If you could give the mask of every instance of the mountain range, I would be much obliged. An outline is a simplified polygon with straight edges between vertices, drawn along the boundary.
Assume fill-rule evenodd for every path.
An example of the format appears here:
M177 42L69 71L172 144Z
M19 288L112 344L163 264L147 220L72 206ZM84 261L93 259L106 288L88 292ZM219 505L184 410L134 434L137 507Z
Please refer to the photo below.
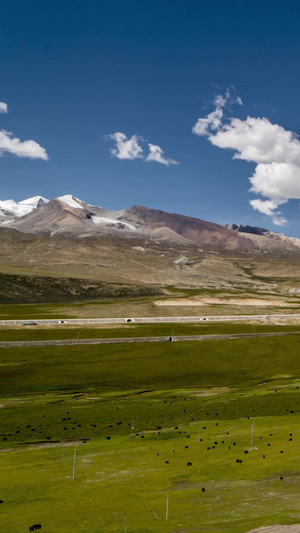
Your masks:
M12 200L0 201L0 227L13 228L21 232L30 234L51 236L60 235L81 237L105 235L115 235L143 240L152 239L159 241L168 241L180 244L193 244L215 249L233 251L267 253L297 253L300 246L300 239L291 238L264 229L248 226L228 225L224 226L183 215L170 213L141 206L135 206L117 211L108 211L98 206L88 204L71 195L66 195L51 200L38 196L18 202Z
M51 200L38 196L18 202L12 200L0 201L0 273L17 275L46 275L62 278L66 277L112 283L163 285L184 285L201 287L264 286L271 283L276 285L278 279L294 279L292 287L296 287L300 272L300 240L260 228L234 225L226 227L199 219L140 206L134 206L118 211L108 211L101 207L89 204L71 195L66 195Z

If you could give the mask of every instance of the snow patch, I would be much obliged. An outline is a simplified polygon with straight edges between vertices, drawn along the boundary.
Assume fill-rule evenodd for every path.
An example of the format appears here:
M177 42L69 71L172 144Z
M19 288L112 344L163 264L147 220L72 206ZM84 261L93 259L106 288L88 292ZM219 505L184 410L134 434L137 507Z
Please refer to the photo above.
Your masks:
M68 205L71 207L79 209L83 209L83 206L81 205L81 201L75 197L71 195L65 195L57 198L55 199L59 200Z
M136 229L134 226L121 220L106 217L102 217L93 215L91 217L92 222L97 225L101 224L110 225L114 225L120 227L120 225L125 227L126 228L123 228L131 231Z
M44 198L46 197L39 196L36 196L29 198L22 201L18 202L18 205L26 205L30 206L34 209L35 209L42 206L43 205L47 204L51 200Z

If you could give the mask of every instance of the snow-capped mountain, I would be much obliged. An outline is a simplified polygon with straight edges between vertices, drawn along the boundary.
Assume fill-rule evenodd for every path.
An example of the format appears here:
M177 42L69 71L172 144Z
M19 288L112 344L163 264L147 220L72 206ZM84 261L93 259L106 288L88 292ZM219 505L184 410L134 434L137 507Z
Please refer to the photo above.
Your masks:
M36 196L23 200L24 201L17 202L11 199L9 200L0 201L0 223L11 221L17 218L23 217L34 210L44 205L50 201L42 196Z
M71 195L66 195L58 197L55 199L58 200L68 205L77 209L83 209L85 205L89 205L83 202L75 197Z
M136 206L117 211L108 211L99 206L89 204L71 195L64 195L51 200L38 196L18 202L12 200L0 201L0 226L16 229L20 232L35 235L85 237L107 235L124 237L127 241L131 239L142 241L152 240L158 243L169 241L178 245L200 246L206 249L235 251L245 253L260 253L287 255L299 254L300 240L287 237L264 229L236 226L230 226L224 227L214 223L182 215Z
M11 227L27 233L42 234L64 234L85 235L98 233L106 229L111 230L122 230L133 231L136 229L134 225L126 221L123 216L125 211L110 212L100 207L86 203L72 195L67 194L51 200L38 196L18 202L12 200L0 201L0 226Z
M88 224L92 224L98 226L105 226L109 228L124 229L130 231L132 231L136 229L134 225L125 222L123 215L125 211L111 212L107 211L99 206L88 204L77 198L71 195L66 195L55 198L55 200L70 207L76 209L82 209L85 215L85 219Z

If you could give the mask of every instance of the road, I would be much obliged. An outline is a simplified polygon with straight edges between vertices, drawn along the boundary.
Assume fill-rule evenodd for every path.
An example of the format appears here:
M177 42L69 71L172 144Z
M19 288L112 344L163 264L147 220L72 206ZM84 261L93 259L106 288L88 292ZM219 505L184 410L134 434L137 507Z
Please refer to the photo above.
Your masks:
M0 326L11 325L80 325L103 324L119 324L134 323L138 324L149 323L179 323L216 322L247 321L277 319L300 319L300 313L295 314L249 315L197 316L181 317L145 317L99 318L86 318L70 319L66 318L46 319L33 319L11 320L0 320Z
M171 338L173 342L183 341L194 341L217 340L232 340L249 338L271 337L275 337L293 335L298 335L300 332L272 332L270 333L235 334L203 335L196 335L184 336L168 337L164 336L148 337L116 338L81 339L50 340L38 341L12 341L0 342L0 348L33 347L62 346L93 345L108 344L146 343L169 342Z

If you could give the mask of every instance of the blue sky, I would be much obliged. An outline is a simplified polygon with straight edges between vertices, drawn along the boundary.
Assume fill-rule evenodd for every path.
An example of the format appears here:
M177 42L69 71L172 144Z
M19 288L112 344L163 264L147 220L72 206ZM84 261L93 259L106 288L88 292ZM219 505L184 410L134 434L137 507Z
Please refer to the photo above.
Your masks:
M261 226L299 237L300 159L299 140L288 132L300 133L299 95L300 91L300 5L293 1L258 2L189 0L69 1L64 0L47 2L10 0L1 9L0 32L0 149L0 198L20 200L38 194L51 198L70 193L85 201L111 209L118 209L136 204L184 214L220 223L237 223ZM217 124L210 121L206 129L198 121L219 110L222 116ZM260 200L251 206L249 200Z

